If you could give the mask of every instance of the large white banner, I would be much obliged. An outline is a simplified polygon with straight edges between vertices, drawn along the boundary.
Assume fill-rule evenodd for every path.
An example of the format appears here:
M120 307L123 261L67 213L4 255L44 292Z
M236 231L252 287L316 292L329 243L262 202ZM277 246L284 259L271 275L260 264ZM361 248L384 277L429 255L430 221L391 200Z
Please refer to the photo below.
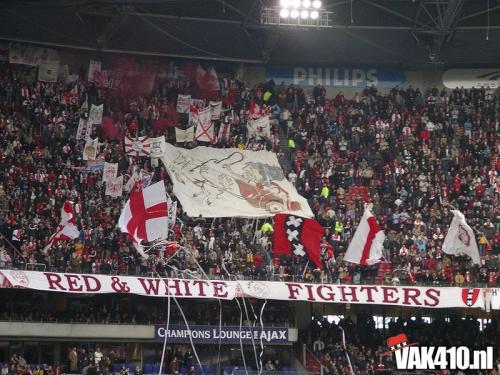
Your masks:
M500 83L500 68L491 68L489 69L454 69L446 70L443 74L442 81L444 86L449 89L453 89L463 87L466 89L471 89L472 87L479 88L484 87L497 88Z
M168 143L162 160L174 184L173 190L188 215L194 217L268 217L280 212L311 218L313 214L305 198L299 195L295 188L285 177L275 154L268 151L254 151L235 149L219 149L201 146L190 150L176 147Z
M165 297L169 295L182 298L224 299L228 300L243 296L269 300L300 301L326 303L389 305L422 308L485 308L483 288L394 286L374 285L309 284L305 283L258 281L236 281L159 278L109 275L98 275L9 270L0 271L12 286L45 291L101 294L110 293L133 294L156 297Z

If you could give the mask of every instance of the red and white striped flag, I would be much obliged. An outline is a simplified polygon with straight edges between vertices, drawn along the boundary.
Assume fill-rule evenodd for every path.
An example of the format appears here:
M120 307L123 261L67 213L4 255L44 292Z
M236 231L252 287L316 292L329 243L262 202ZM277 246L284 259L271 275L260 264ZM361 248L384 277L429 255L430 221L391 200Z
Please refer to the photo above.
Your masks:
M134 188L133 188L120 216L118 226L123 233L128 233L132 240L136 249L144 258L148 258L140 241L150 242L155 240L167 238L169 221L168 218L168 206L164 182L161 181L142 189L138 182Z
M51 236L47 245L44 249L44 254L48 251L53 244L59 241L75 239L79 237L79 231L75 224L74 212L73 205L71 201L66 201L63 206L61 210L61 220L59 224L55 233Z
M364 213L344 257L344 260L353 263L364 265L372 265L378 263L382 257L383 243L385 239L385 234L378 224L376 219L368 209L365 209Z

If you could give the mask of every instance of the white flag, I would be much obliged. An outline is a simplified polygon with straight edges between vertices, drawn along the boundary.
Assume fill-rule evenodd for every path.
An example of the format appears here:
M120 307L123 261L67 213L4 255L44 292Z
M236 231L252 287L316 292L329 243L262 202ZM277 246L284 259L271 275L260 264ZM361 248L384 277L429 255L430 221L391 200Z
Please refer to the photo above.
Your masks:
M248 135L249 137L254 136L258 139L263 138L270 138L270 124L268 116L263 116L255 120L251 120L247 123Z
M102 123L103 111L103 106L102 104L98 106L92 104L91 107L89 114L89 118L88 120L90 124L94 124L99 125Z
M344 260L353 263L364 265L372 265L378 263L382 257L383 243L385 239L385 234L378 224L376 219L368 209L365 209L364 213L344 257Z
M123 176L121 176L117 177L109 178L106 182L106 188L105 195L107 195L113 197L120 197L122 196L123 188Z
M176 108L178 113L187 113L189 112L191 96L189 95L183 95L179 94L177 100L177 104Z
M76 136L77 141L78 140L87 140L90 136L92 128L92 124L87 120L82 118L80 118Z
M83 160L87 161L88 160L96 160L99 142L97 138L93 140L89 138L86 141L83 152Z
M444 252L451 255L456 255L465 254L469 256L475 264L480 264L480 257L474 233L470 226L466 223L465 216L458 210L451 210L454 216L442 246L443 253Z
M150 148L150 157L154 157L158 158L162 156L165 151L165 138L166 137L162 136L161 137L151 138L149 138Z
M194 138L194 126L184 130L183 129L175 128L176 140L177 143L192 142Z
M211 142L211 143L215 142L214 129L214 124L211 120L211 115L210 108L208 107L198 113L198 123L196 128L196 132L195 139L199 141L207 142Z
M209 104L210 109L211 113L211 119L214 121L219 120L222 110L222 101L216 101L218 102L212 101L210 101Z
M99 61L94 60L90 60L88 73L88 77L87 77L89 82L94 82L94 75L95 71L100 71L101 69L101 62Z
M117 177L118 167L118 163L109 163L105 162L103 173L103 179L101 179L105 182L108 181Z
M58 78L59 64L58 62L44 62L46 63L41 63L39 66L38 79L39 81L50 82L56 82Z

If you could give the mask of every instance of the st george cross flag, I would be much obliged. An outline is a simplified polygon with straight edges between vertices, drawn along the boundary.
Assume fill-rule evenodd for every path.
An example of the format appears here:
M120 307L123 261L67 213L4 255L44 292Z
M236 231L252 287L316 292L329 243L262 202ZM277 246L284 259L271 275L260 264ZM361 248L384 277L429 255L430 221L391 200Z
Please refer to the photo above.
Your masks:
M144 258L148 258L140 241L151 242L155 240L167 238L169 221L168 218L168 208L165 188L163 180L156 183L144 189L137 185L133 189L121 213L118 224L120 229L123 233L128 233L134 243L135 248Z
M454 216L443 243L442 248L443 252L453 255L467 254L471 258L474 264L480 264L480 257L476 240L472 228L466 223L465 216L458 210L451 210Z
M299 256L303 256L307 255L310 261L314 263L319 269L323 269L323 264L321 260L321 241L323 238L324 229L318 222L312 219L308 219L297 216L284 214L276 214L274 219L275 223L274 231L273 250L273 255L291 255L292 253Z
M383 243L385 239L385 234L378 224L376 219L368 209L365 209L364 213L344 257L344 260L353 263L364 265L372 265L378 263L382 257Z
M125 148L125 152L127 156L132 156L139 157L150 156L150 141L148 136L138 137L134 139L126 135L124 140Z
M55 233L51 236L47 245L42 252L46 253L52 245L59 241L75 239L79 237L79 231L75 224L74 211L73 205L71 201L66 201L63 206L61 210L61 220L59 224Z
M211 120L211 116L210 107L208 107L198 113L198 123L196 129L195 139L199 141L208 142L212 143L215 141L214 130L214 124Z

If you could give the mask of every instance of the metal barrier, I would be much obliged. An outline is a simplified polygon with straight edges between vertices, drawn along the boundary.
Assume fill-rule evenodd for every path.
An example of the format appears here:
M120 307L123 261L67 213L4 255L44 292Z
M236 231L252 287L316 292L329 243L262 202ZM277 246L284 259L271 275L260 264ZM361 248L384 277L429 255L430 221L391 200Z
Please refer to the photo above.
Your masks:
M42 263L26 263L25 268L26 270L31 271L40 271L44 272L46 269L46 265Z

